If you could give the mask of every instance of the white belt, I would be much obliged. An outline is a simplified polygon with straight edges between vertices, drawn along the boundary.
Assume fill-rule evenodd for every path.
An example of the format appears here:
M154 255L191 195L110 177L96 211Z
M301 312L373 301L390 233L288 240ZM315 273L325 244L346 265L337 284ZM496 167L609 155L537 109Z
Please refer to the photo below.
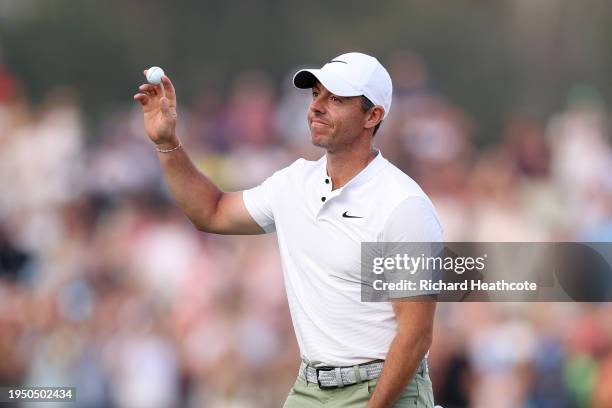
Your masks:
M382 371L384 365L384 361L377 361L349 367L312 367L302 360L299 372L299 377L311 383L318 384L320 389L331 389L338 388L378 378ZM424 357L416 373L421 374L427 372L427 361Z

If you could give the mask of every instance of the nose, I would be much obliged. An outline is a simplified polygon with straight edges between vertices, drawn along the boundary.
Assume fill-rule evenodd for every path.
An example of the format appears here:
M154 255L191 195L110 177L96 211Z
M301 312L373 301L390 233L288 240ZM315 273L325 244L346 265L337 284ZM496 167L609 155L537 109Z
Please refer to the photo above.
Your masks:
M313 97L313 98L310 105L310 110L314 113L325 113L324 99L320 97L322 96L320 95Z

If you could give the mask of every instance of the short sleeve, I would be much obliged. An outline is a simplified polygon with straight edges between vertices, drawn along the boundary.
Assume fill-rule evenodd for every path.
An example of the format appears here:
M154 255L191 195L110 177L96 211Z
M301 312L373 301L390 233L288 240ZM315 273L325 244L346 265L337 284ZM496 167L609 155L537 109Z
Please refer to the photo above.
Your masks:
M273 205L273 200L275 188L278 183L281 176L281 172L276 172L259 185L250 189L243 191L243 200L246 207L251 216L260 227L267 233L275 232L276 228L275 223Z
M418 196L413 196L406 199L396 206L385 224L381 237L383 253L385 258L407 257L412 260L421 261L420 265L414 262L414 268L409 270L401 268L385 274L386 282L395 282L410 281L417 284L414 289L390 291L388 295L390 299L407 298L422 295L439 294L439 290L423 289L418 284L422 281L432 281L439 277L439 270L435 268L425 267L424 259L440 256L443 246L443 231L433 206L426 198Z
M381 241L388 242L442 242L443 238L443 230L432 204L424 198L419 196L409 197L396 206L390 215L383 229L381 237Z

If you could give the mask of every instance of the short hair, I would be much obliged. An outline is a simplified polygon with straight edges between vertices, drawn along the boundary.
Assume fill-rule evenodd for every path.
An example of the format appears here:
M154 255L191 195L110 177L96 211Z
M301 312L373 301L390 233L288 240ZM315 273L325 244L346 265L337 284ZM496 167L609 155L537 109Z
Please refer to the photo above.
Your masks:
M373 102L369 100L370 99L363 95L361 95L361 107L364 113L367 112L375 106ZM382 119L375 127L373 133L373 137L377 132L382 122Z

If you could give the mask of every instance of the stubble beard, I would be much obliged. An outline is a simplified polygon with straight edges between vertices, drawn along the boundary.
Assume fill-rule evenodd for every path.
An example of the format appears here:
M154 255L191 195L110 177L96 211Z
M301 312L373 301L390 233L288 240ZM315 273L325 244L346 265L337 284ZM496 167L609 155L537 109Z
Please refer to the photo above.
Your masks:
M314 146L319 147L320 147L327 150L330 146L329 142L333 135L329 134L325 135L320 135L323 137L315 137L314 133L311 129L311 141Z

